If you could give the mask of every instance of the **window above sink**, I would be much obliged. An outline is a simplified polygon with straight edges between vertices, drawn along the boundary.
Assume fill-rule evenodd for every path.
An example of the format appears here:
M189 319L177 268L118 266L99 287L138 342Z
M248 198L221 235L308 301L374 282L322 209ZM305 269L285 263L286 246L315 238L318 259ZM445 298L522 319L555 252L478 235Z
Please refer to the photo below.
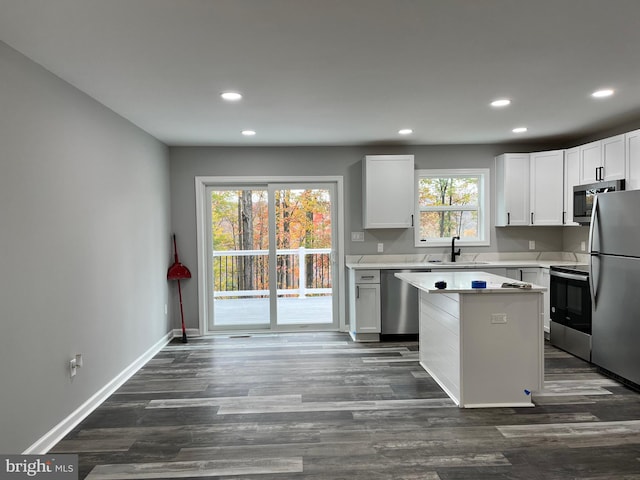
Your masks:
M416 220L415 229L415 246L420 247L443 246L449 245L452 237L457 236L461 238L455 243L460 246L471 245L489 245L489 186L490 176L489 169L434 169L434 170L416 170L415 203ZM460 265L464 262L451 262Z

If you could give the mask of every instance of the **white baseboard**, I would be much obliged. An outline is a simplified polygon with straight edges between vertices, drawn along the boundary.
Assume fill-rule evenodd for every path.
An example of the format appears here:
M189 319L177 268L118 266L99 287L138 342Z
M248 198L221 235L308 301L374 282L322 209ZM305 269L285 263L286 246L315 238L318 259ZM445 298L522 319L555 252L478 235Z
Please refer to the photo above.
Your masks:
M199 337L200 333L198 329L191 329L187 328L186 330L187 338L195 337ZM181 339L182 337L182 330L180 329L174 329L173 332L173 338Z
M25 454L44 455L68 433L91 413L162 349L166 345L175 337L175 331L170 331L155 344L85 402L73 412L23 452Z

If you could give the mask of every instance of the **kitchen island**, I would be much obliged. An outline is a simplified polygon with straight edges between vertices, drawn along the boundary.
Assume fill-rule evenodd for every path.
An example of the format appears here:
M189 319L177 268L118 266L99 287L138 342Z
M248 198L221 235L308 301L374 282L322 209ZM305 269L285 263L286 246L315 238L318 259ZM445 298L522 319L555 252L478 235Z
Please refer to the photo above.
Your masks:
M397 273L397 277L419 289L419 330L419 357L421 365L459 406L467 408L492 407L516 407L533 406L531 392L540 391L543 385L544 364L543 295L546 288L529 284L529 288L503 287L504 283L521 284L508 278L483 272L441 272L423 273ZM472 288L472 281L486 281L486 288ZM435 282L446 282L446 288L436 289Z

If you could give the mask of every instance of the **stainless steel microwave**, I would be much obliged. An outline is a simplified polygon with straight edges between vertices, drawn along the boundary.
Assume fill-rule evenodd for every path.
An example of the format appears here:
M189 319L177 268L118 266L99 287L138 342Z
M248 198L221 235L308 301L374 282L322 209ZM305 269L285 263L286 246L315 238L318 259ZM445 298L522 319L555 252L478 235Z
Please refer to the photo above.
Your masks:
M573 186L573 218L574 222L586 225L590 224L594 200L597 194L607 192L625 190L625 180L602 181L592 184Z

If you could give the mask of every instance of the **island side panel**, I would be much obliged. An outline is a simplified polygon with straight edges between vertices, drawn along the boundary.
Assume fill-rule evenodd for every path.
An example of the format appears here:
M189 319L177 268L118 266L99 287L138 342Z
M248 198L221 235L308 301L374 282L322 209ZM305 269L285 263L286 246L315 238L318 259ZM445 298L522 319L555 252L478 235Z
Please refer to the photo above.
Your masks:
M460 327L459 294L430 294L420 291L419 359L422 366L458 405L460 397Z
M525 391L538 391L542 389L543 375L543 293L496 293L494 294L470 294L461 296L461 368L462 388L461 406L468 407L501 406L533 406L531 398Z

